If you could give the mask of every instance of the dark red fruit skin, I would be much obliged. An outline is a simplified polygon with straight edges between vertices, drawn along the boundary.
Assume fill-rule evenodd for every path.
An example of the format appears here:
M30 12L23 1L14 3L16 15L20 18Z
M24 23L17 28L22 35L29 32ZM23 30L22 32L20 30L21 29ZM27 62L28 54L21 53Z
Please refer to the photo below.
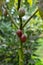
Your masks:
M16 33L20 38L22 35L22 30L19 29Z
M22 42L25 42L27 38L27 36L23 34L22 34L21 38L20 38Z

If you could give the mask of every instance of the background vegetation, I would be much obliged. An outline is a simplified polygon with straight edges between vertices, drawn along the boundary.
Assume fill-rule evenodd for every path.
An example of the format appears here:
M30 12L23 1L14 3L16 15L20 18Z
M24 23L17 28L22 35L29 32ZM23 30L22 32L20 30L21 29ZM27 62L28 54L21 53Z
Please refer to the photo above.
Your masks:
M23 58L23 64L21 64L19 63L20 59L19 61L20 57L19 55L22 53L17 51L19 50L19 44L20 42L18 37L16 33L16 32L20 26L20 20L18 10L19 5L18 7L19 4L18 4L20 0L3 0L5 1L1 0L0 0L0 4L1 4L1 3L2 1L2 5L1 5L0 6L1 6L0 9L0 65L43 65L43 21L40 16L39 11L37 11L34 15L32 14L37 10L38 5L37 4L37 0L21 0L20 7L23 7L24 8L26 12L25 11L25 16L22 17L22 24L24 28L23 27L23 33L27 35L27 39L25 43L22 43L23 51L24 60ZM24 25L27 20L28 20L28 22L25 26L25 28ZM6 11L5 13L5 9L7 11L7 15L5 15ZM31 14L32 16L33 15L32 18L31 19ZM3 4L4 2L5 6ZM30 16L30 20L29 18Z

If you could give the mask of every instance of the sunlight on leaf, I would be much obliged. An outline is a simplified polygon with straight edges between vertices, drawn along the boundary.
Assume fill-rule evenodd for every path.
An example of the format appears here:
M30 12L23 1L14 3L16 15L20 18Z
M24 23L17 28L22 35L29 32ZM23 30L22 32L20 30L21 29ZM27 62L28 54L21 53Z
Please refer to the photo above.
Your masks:
M36 14L39 18L40 17L39 10Z
M15 8L17 9L17 6L18 0L15 0L14 3Z
M30 5L31 7L32 5L32 0L27 0L27 1Z

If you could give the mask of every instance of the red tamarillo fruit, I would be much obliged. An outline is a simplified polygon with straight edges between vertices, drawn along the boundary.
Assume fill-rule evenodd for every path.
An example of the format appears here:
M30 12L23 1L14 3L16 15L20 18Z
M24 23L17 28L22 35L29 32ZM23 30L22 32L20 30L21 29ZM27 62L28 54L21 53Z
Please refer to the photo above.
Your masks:
M18 29L20 30L16 30L18 31L16 32L19 37L23 36L22 35L22 30Z
M22 42L25 42L27 38L27 36L23 34L22 34L21 38L20 38Z

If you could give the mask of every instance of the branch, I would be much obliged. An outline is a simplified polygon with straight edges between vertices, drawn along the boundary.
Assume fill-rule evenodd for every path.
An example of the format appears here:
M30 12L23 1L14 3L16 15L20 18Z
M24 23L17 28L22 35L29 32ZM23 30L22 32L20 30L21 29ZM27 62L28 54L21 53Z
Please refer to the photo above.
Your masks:
M20 39L20 42L19 47L20 47L18 51L19 57L19 65L24 65L24 62L23 64L24 61L23 62L24 59L23 48L23 44ZM19 15L20 23L20 28L22 31L22 19Z
M22 19L19 15L20 23L20 28L22 31ZM21 2L21 0L18 0L18 10L19 10Z
M7 10L7 12L9 15L10 16L11 22L15 25L16 28L18 29L18 26L12 17L12 15L10 13L9 10L8 10L6 5L4 6L3 7ZM5 7L6 6L6 7Z
M30 36L29 39L31 40L35 40L41 38L43 38L43 34L38 34L40 35Z
M38 8L37 8L34 13L30 16L28 20L24 23L23 28L25 27L27 23L31 20L34 15L38 12Z
M19 57L19 65L24 65L23 60L24 60L23 56L24 58L23 51L23 45L20 39L20 42L19 47L20 47L18 51ZM22 17L19 16L20 22L20 28L22 31ZM20 4L21 0L18 0L18 11L20 7Z
M20 7L21 0L18 0L18 11Z

